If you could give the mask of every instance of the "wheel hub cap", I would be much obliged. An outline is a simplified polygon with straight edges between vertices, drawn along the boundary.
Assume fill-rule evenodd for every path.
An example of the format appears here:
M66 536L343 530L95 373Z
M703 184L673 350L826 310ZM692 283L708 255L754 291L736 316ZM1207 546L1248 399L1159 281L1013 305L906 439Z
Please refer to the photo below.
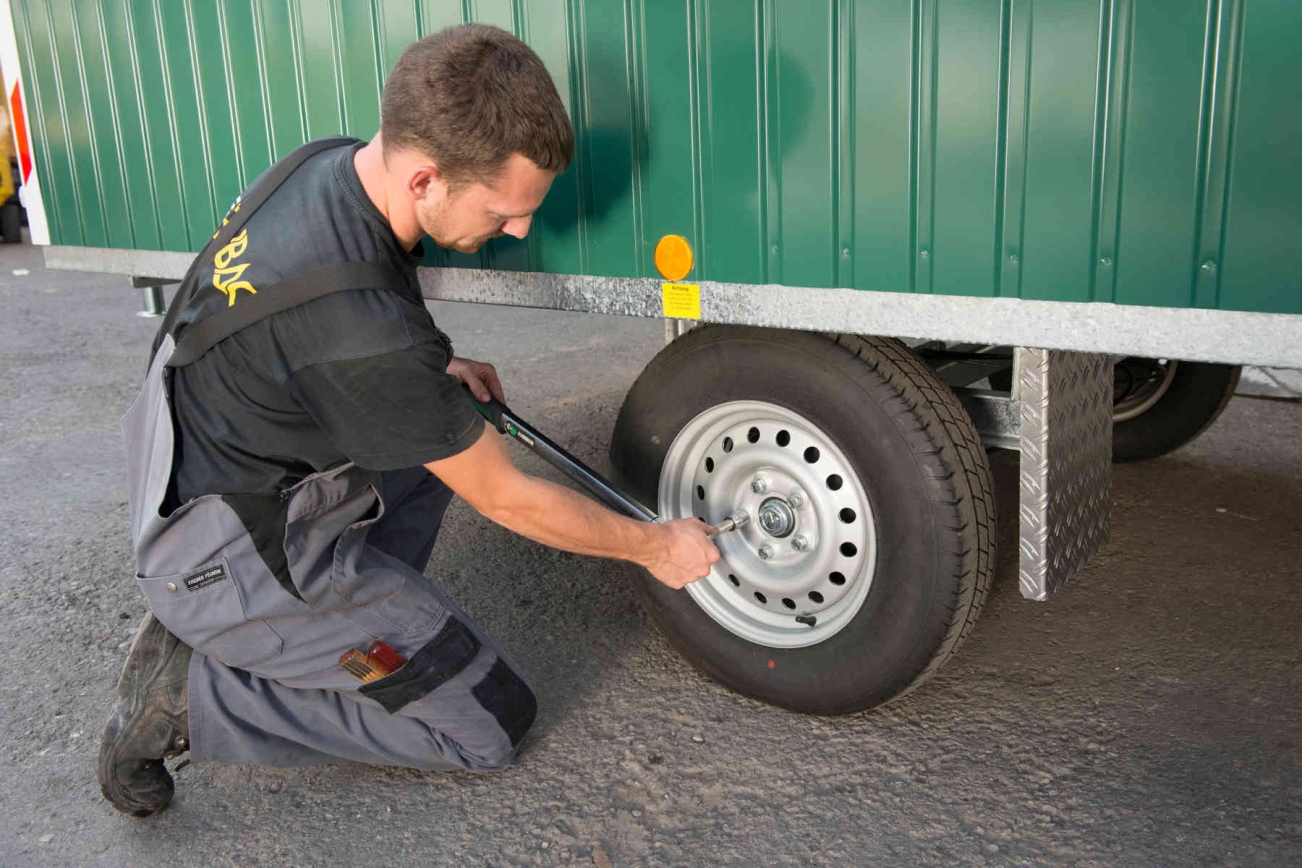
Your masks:
M765 501L761 506L758 514L760 524L768 535L778 538L785 538L791 534L795 523L795 517L793 511L787 503L779 498L773 497Z

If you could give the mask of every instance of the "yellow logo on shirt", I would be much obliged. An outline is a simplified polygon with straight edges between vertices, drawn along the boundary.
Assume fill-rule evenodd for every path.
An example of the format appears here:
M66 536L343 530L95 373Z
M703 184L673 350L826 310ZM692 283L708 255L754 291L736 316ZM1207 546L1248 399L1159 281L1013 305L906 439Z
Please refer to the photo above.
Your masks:
M257 290L248 282L240 279L250 263L233 263L233 261L244 254L248 246L247 228L237 235L225 246L219 250L214 259L213 286L228 296L228 307L235 304L237 291L242 290L256 295Z

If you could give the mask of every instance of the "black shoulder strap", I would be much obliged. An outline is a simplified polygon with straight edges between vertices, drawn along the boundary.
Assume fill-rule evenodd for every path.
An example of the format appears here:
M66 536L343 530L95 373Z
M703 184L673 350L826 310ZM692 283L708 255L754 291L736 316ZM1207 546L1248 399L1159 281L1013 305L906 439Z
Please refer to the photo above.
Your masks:
M202 263L208 261L211 253L224 247L243 227L247 221L296 170L312 157L326 150L358 142L354 137L334 136L308 142L296 149L272 166L248 192L248 199L241 198L226 216L223 223L193 261L172 301L154 343L154 352L163 335L174 334L181 313L193 296L195 274Z
M346 262L333 264L303 272L278 283L258 290L256 294L241 297L240 304L225 308L195 323L183 331L178 343L165 366L172 368L182 367L197 360L223 339L265 318L335 292L368 288L382 288L404 278L393 268L371 262Z
M309 142L299 147L273 166L260 181L251 188L247 199L241 198L198 258L201 262L209 248L219 250L227 244L243 227L247 221L279 188L296 170L312 157L326 150L357 142L356 138L344 136L333 136Z

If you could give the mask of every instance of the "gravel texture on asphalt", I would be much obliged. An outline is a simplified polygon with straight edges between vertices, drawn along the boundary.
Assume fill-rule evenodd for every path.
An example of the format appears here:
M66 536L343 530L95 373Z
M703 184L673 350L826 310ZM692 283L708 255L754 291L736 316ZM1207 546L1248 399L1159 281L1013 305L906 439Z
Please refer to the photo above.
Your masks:
M522 865L1291 865L1302 863L1302 705L1298 593L1302 572L1302 404L1239 398L1204 438L1167 459L1115 469L1112 543L1052 601L1038 605L1019 598L1016 571L1016 455L994 455L1001 521L999 571L981 621L957 659L919 692L876 712L836 719L799 716L740 698L704 678L671 651L641 613L618 565L544 549L493 525L458 502L449 515L429 573L526 667L540 693L541 713L517 765L499 775L437 774L349 765L290 770L214 765L180 769L174 805L151 820L125 819L100 800L94 756L127 643L145 608L133 584L118 418L135 395L156 321L134 317L138 296L121 277L48 271L30 246L0 249L0 672L0 726L5 734L0 775L4 865L144 866L421 864ZM514 408L583 459L604 467L607 441L624 392L662 342L661 323L477 306L435 305L433 311L462 354L498 363ZM558 478L530 455L514 450L524 467Z

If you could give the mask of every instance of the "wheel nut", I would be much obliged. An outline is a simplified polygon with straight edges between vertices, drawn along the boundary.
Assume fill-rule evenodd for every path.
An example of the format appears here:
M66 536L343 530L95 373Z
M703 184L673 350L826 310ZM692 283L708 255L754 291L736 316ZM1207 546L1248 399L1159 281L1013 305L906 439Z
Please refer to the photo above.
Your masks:
M767 480L763 477L757 477L751 482L751 491L757 494L762 494L768 490L768 485Z
M790 493L787 500L788 504L793 508L801 508L805 503L805 496L803 492L797 489Z
M810 548L810 543L808 538L804 535L797 534L792 540L792 547L798 551L804 551Z
M773 555L773 547L769 544L765 542L758 550L758 554L761 560L769 560Z

